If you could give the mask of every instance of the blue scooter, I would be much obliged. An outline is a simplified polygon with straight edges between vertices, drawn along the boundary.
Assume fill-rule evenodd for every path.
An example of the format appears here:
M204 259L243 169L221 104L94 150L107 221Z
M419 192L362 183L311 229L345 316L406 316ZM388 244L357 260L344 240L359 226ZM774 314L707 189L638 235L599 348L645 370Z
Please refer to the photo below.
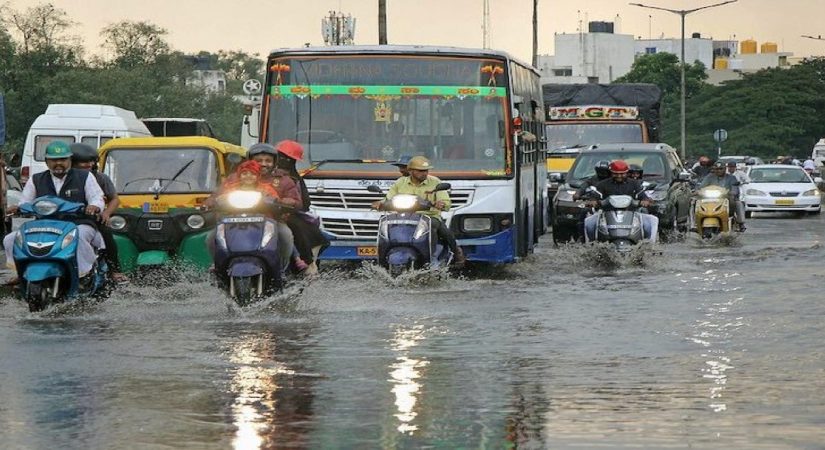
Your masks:
M282 288L284 283L284 272L287 268L281 266L277 230L277 221L268 216L274 212L290 210L288 206L282 205L256 191L235 191L218 198L218 208L223 217L219 220L215 234L215 271L220 285L238 305L243 306Z
M27 303L31 312L41 311L51 304L81 297L106 295L108 283L108 267L103 256L99 254L91 272L80 279L77 261L78 227L72 220L89 217L85 214L85 204L70 202L55 196L44 196L36 199L31 203L20 205L19 212L25 216L33 216L35 220L25 222L19 230L14 242L13 255L20 283L20 294Z
M430 217L416 212L430 209L433 203L414 195L399 194L383 204L383 210L388 211L379 221L377 244L379 265L387 269L392 276L397 276L409 269L448 267L453 257L453 253L439 241L432 231L432 221ZM450 183L439 183L433 192L444 191L451 189ZM381 189L376 185L369 185L368 192L382 193Z

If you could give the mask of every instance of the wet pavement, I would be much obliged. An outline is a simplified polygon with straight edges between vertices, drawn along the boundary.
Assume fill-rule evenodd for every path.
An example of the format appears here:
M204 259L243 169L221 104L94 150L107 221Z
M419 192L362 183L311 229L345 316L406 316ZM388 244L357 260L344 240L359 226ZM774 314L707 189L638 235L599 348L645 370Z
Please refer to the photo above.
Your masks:
M317 282L293 284L282 294L242 310L234 306L203 277L182 274L178 280L124 286L103 303L60 306L34 315L6 293L0 301L0 428L5 448L369 448L505 448L825 448L825 303L822 298L825 229L822 217L772 215L755 217L744 235L709 243L690 238L641 251L631 258L620 258L602 248L553 248L548 235L535 255L516 265L480 270L458 278L441 273L416 273L393 280L376 267L329 266Z

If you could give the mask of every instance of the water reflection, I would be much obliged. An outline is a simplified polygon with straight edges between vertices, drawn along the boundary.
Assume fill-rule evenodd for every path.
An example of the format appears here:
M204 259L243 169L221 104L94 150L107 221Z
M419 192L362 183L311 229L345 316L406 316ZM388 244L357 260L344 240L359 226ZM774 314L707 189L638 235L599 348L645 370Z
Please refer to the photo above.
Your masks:
M408 328L400 327L395 330L391 343L391 349L399 354L394 362L390 367L390 381L393 385L392 392L395 397L395 405L398 412L394 415L400 423L396 429L401 433L412 434L419 429L413 422L417 415L415 408L418 395L421 385L417 380L422 377L422 369L430 363L426 360L410 357L410 350L417 345L420 340L424 339L424 328L421 324Z

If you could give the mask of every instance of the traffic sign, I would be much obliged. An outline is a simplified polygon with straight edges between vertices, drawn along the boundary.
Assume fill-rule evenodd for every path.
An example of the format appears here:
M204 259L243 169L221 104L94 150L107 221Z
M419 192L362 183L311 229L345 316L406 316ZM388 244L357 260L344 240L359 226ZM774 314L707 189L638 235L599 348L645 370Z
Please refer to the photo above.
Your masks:
M719 143L723 142L727 140L728 134L726 130L724 129L718 129L713 133L713 137L715 141L715 142Z

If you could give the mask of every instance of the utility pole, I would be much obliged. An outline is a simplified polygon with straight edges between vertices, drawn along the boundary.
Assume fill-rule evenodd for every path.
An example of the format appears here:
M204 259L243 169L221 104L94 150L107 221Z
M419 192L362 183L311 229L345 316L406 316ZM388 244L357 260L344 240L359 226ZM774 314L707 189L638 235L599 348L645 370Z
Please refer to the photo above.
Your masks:
M538 11L537 13L538 6L538 0L533 0L533 4L532 33L533 33L532 38L533 38L532 45L532 63L533 67L536 67L538 62L537 60L538 44Z
M387 31L386 8L386 0L378 0L378 17L379 39L379 45L387 45Z
M483 0L483 20L482 24L483 36L483 48L490 48L490 9L489 0Z
M685 69L686 65L685 58L685 17L689 14L700 10L707 9L735 2L739 0L729 0L719 3L687 10L677 10L659 7L645 5L638 3L630 3L630 5L644 8L660 10L670 12L681 16L681 46L680 75L681 105L680 109L681 115L681 140L680 155L683 160L686 155L686 92Z

